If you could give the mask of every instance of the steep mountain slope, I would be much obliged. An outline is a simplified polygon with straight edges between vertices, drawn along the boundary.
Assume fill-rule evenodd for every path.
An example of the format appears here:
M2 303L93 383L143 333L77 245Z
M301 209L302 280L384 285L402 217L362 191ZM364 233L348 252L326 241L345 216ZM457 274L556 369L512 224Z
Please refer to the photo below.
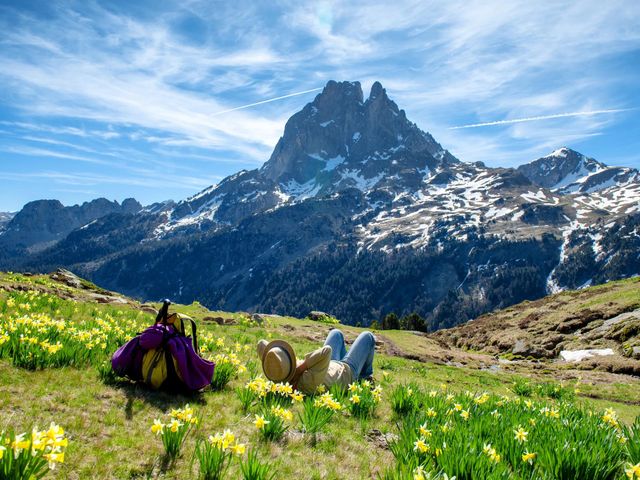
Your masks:
M367 324L392 311L402 315L415 310L426 318L429 330L451 326L490 310L563 289L595 284L640 273L640 177L636 170L607 166L564 147L519 169L495 168L461 162L408 119L377 81L365 100L359 82L330 82L314 100L290 118L269 160L260 169L239 172L181 202L156 204L129 215L107 215L70 233L56 233L56 244L29 255L0 260L0 267L46 271L64 265L108 287L145 298L171 297L185 303L197 298L213 308L263 310L302 316L315 307L330 312L351 323Z
M15 216L15 213L9 212L0 212L0 231L2 231L7 223Z

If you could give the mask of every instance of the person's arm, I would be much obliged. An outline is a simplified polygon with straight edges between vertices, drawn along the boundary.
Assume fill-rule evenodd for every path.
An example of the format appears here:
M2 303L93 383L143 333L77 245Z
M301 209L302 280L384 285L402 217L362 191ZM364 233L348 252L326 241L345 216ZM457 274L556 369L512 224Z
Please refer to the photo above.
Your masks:
M328 368L331 358L332 350L330 346L326 345L306 355L303 362L299 363L296 369L296 372L292 381L296 385L300 378L306 371L313 373L324 371Z
M291 382L294 386L295 385L297 384L301 376L308 367L307 366L305 362L306 361L299 361L297 364L296 370Z

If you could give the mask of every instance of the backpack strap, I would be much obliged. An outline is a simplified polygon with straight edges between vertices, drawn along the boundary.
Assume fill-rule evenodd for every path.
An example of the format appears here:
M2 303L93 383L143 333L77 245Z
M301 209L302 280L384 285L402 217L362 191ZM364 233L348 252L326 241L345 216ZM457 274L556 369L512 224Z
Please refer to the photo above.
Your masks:
M191 331L193 340L193 344L195 352L199 355L199 348L197 338L197 328L195 323L193 319L189 318L189 320L191 324Z
M171 303L171 301L167 299L163 300L163 305L160 309L157 316L154 324L160 323L162 320L162 323L166 325L168 316L168 310Z

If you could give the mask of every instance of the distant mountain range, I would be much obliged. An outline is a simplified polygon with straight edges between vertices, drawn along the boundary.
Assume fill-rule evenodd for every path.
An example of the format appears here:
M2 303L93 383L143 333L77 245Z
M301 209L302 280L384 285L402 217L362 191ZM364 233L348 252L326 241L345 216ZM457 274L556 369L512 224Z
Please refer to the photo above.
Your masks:
M266 311L301 316L313 309L326 310L347 322L367 324L391 312L405 314L414 311L425 317L430 330L453 325L491 310L567 288L574 288L640 274L640 175L636 169L609 166L564 147L518 168L490 168L481 163L463 163L407 118L377 81L366 99L358 82L329 82L316 99L290 118L269 160L259 169L239 172L179 203L169 201L142 208L134 199L120 204L101 199L80 206L64 207L57 201L33 201L8 221L0 219L0 268L47 271L62 265L108 288L148 299L169 297L184 303L197 299L211 308Z

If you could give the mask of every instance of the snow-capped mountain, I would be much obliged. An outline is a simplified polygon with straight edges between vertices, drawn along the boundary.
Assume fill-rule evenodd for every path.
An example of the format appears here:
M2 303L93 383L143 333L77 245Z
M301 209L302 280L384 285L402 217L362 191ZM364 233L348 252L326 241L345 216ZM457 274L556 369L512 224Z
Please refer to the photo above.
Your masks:
M387 95L385 89L377 82L373 84L369 97L365 101L359 82L330 82L314 100L289 119L270 159L258 170L239 172L177 205L155 233L159 236L185 228L215 228L233 224L253 214L316 196L327 196L353 187L365 193L383 189L390 194L418 189L425 178L445 166L461 163L436 142L431 135L420 130Z
M564 288L572 288L640 273L640 176L635 169L609 166L565 147L519 168L494 168L460 161L406 117L377 81L365 99L359 82L330 82L314 100L290 118L271 156L260 169L239 172L185 200L151 205L132 215L105 215L58 237L55 244L36 254L2 260L4 268L45 270L64 265L105 286L145 298L172 297L185 303L197 298L211 307L302 314L314 308L327 310L350 322L367 322L393 310L400 314L415 310L426 316L432 329L450 325L491 309Z
M561 193L591 193L610 187L640 182L637 170L623 167L610 167L566 147L562 147L548 155L525 165L519 166L518 170L536 185Z

